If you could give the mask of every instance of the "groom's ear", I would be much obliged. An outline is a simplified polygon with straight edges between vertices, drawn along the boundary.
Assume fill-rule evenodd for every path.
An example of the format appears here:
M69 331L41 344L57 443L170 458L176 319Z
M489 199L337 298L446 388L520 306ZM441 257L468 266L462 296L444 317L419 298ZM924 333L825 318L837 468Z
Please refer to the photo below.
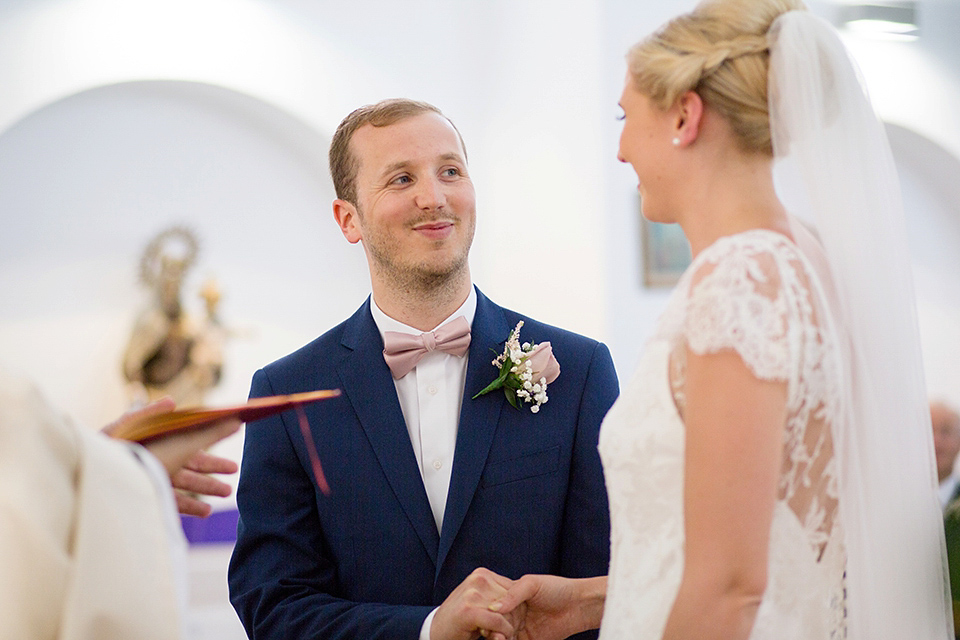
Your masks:
M677 111L674 124L674 137L679 139L682 146L688 145L697 139L704 111L703 99L694 91L690 90L681 95L676 104Z
M352 245L363 239L360 226L360 218L356 206L347 201L340 199L336 199L333 203L333 211L334 217L344 236Z

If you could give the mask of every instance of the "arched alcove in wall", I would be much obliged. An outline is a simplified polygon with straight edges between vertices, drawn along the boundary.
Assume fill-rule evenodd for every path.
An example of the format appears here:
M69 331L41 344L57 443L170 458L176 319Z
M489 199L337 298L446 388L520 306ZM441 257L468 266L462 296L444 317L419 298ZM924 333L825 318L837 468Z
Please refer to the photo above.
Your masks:
M297 347L352 312L369 288L361 250L345 242L333 222L330 207L333 196L326 165L327 137L286 112L253 97L220 87L198 82L153 81L123 83L90 89L48 105L17 122L0 135L0 189L7 214L0 245L0 355L34 377L57 405L93 426L122 410L126 398L118 364L135 316L149 296L137 281L137 263L146 243L161 230L177 223L193 228L201 243L200 258L185 282L184 304L199 310L198 288L206 278L215 277L223 292L222 317L238 334L228 345L225 377L210 401L231 402L244 398L253 369Z
M223 287L222 313L242 330L221 386L210 401L244 398L252 368L290 350L349 313L367 289L360 249L346 245L330 220L331 193L325 160L328 137L349 107L341 87L362 92L370 74L331 48L278 7L262 0L170 0L129 3L125 0L14 0L0 8L0 193L4 199L5 232L0 237L0 358L34 376L60 408L93 425L121 410L125 397L116 367L132 318L145 295L135 282L138 255L150 237L168 224L189 224L202 241L200 260L187 285L214 274ZM188 303L198 303L190 290Z
M905 127L887 124L887 131L901 180L918 303L918 314L928 387L931 395L943 398L960 405L960 366L957 361L960 350L960 219L960 160L934 141Z

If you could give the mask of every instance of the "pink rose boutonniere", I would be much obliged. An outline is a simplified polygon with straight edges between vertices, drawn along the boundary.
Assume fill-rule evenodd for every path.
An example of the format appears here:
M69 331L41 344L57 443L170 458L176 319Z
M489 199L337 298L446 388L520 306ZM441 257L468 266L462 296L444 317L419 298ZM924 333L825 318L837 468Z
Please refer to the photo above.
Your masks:
M529 403L531 412L536 413L540 410L540 406L548 401L547 388L560 374L560 366L553 354L550 342L519 344L519 332L524 323L520 321L507 339L503 353L498 355L491 363L500 370L498 377L480 392L475 395L473 399L502 387L507 399L513 407L520 409L520 402Z

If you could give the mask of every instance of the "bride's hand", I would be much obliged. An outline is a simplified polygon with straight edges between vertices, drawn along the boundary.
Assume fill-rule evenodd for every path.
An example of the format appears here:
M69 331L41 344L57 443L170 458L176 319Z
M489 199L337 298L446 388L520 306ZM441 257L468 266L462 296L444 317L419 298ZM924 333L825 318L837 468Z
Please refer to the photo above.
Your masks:
M523 604L527 608L517 636L518 640L561 640L579 632L598 628L602 617L606 586L606 577L573 579L549 575L527 575L514 582L505 595L494 605L501 614L507 615ZM495 635L490 640L507 640Z

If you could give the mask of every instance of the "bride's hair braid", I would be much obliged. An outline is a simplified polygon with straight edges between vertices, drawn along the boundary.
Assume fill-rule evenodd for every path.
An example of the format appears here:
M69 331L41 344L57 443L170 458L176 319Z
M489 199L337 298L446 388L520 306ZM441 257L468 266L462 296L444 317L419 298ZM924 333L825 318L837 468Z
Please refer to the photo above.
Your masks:
M720 41L712 44L712 46L701 53L703 60L701 78L708 76L719 69L726 62L745 55L766 53L768 49L768 42L766 36L742 35L726 41Z
M729 122L743 149L772 155L767 98L767 72L769 58L767 32L773 21L785 11L806 9L801 0L705 0L691 13L679 16L631 49L626 58L635 87L662 109L669 109L684 92L692 90Z

